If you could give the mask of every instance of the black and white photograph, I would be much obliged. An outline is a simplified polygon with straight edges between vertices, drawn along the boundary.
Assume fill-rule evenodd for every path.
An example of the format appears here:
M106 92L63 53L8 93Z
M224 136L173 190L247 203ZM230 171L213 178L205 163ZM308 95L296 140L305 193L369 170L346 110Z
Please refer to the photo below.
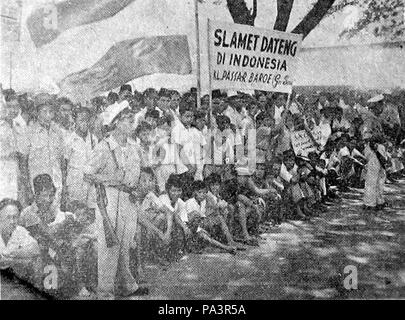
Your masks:
M156 316L249 315L253 308L243 301L274 300L404 300L405 294L405 2L401 0L1 0L0 80L0 300L150 300L158 302L147 311ZM183 301L205 301L199 308Z

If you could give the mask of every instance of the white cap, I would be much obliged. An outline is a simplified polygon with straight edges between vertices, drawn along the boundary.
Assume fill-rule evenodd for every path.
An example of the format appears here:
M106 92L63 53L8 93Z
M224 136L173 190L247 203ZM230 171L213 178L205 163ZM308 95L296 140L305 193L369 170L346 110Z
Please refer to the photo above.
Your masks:
M107 107L102 114L103 124L104 125L111 125L112 122L119 113L126 109L129 109L129 105L128 101L125 100L120 103L115 103Z
M377 95L368 100L367 103L374 103L382 101L384 99L384 95L382 94L378 94L380 95Z

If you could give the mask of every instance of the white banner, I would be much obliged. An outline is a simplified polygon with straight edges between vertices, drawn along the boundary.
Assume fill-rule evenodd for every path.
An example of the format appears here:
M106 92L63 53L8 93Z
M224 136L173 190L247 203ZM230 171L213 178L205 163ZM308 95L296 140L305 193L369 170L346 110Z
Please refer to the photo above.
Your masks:
M239 89L259 90L290 93L292 89L293 78L297 61L298 52L301 46L302 39L301 35L270 30L241 25L208 20L211 85L211 89Z

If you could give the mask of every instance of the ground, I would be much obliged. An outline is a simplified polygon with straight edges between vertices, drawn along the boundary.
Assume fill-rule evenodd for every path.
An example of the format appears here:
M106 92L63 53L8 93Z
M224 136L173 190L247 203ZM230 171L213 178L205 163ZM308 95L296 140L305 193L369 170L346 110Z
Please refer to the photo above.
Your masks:
M259 247L250 247L247 251L239 252L234 256L224 253L189 254L166 269L154 266L147 266L146 271L151 294L143 299L277 299L347 299L370 298L405 298L405 180L395 184L387 184L385 192L392 208L376 213L365 213L361 208L361 191L353 189L349 192L344 194L341 202L334 205L325 213L309 222L291 221L274 228L264 235ZM43 299L40 294L27 288L16 280L2 278L2 299ZM355 272L352 268L356 268L358 281L357 289L347 290L344 285ZM130 299L141 299L134 297Z

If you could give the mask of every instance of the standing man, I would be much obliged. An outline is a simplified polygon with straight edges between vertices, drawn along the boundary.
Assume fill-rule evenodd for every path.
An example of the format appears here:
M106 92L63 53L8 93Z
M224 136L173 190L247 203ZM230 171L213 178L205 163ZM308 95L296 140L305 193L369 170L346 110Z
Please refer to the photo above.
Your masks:
M68 98L63 97L58 99L57 98L56 104L57 102L58 110L56 120L65 138L72 132L74 127L73 114L74 105L73 104Z
M18 194L18 178L19 174L18 165L17 150L16 139L17 135L12 121L19 115L19 104L16 96L10 96L6 99L9 101L2 99L0 107L1 111L0 120L0 173L1 171L0 180L0 200L4 198L9 198L17 200Z
M41 94L36 100L37 121L30 124L27 129L25 134L18 137L18 148L21 155L21 174L23 183L26 187L26 197L25 202L30 205L33 200L32 182L34 177L40 174L49 174L54 182L56 189L56 203L60 204L61 193L64 182L62 177L67 176L62 173L66 170L64 158L64 144L63 133L57 124L53 121L54 117L54 102L51 96L46 94Z
M281 124L283 111L285 110L286 102L286 101L285 97L283 93L277 93L279 94L275 95L275 99L273 105L271 109L270 114L274 119L275 121L275 125L277 126Z
M122 103L110 105L104 112L104 124L108 126L109 134L94 149L90 160L85 169L85 180L93 184L97 184L97 193L100 194L100 189L105 190L104 199L104 209L101 201L97 200L97 206L89 202L89 206L96 207L96 222L98 245L98 294L100 298L113 298L115 293L126 296L148 294L148 289L139 287L130 270L129 261L129 250L135 235L140 200L135 188L139 187L140 161L136 146L128 142L133 130L134 115L127 102L123 101ZM106 233L104 228L103 217L104 222L108 219L117 239L115 244L108 244L106 240ZM131 194L131 202L129 197Z
M87 108L82 107L76 110L74 114L75 124L75 129L66 139L65 155L66 167L66 187L63 191L62 198L65 202L69 202L75 200L85 203L87 202L89 191L89 184L84 181L84 168L90 160L91 153L98 141L96 136L89 131L91 116L91 111Z

